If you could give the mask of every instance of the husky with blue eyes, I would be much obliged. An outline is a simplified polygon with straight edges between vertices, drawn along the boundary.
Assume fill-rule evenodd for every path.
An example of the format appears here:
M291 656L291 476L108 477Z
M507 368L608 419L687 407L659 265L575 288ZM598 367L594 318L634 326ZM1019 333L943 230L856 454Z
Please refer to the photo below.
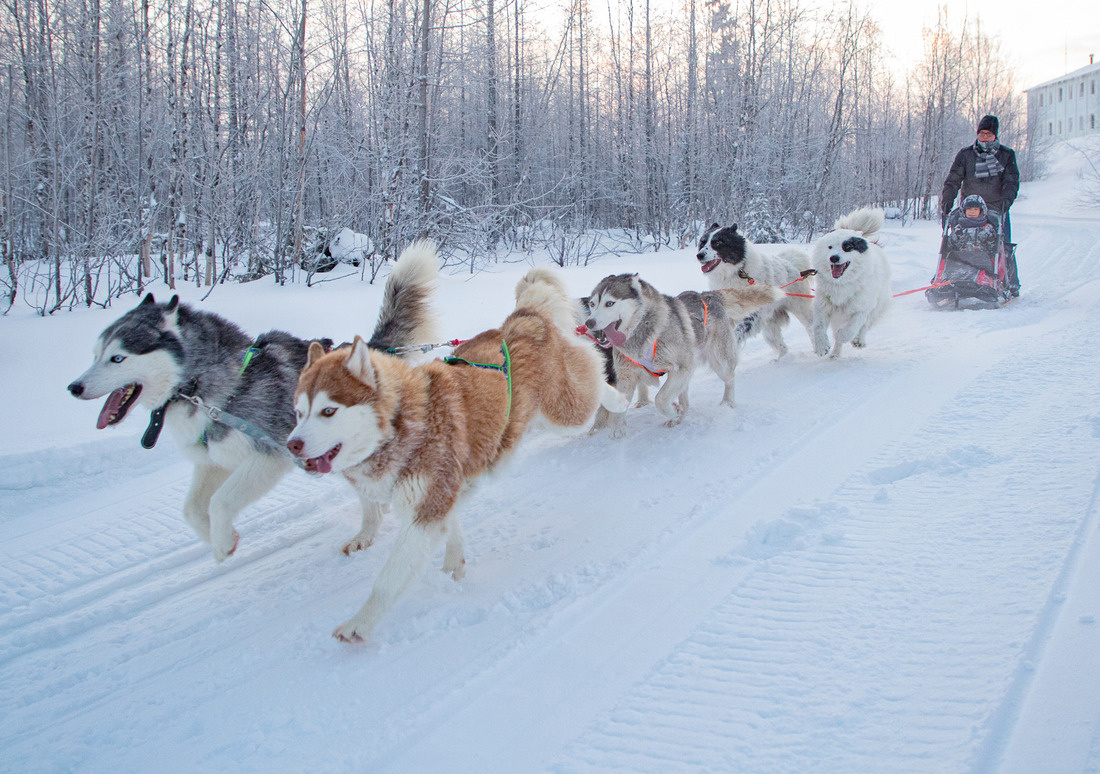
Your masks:
M834 230L819 238L813 247L813 267L816 271L813 327L812 331L815 353L837 360L845 343L850 341L854 347L865 347L867 331L886 313L892 301L889 260L877 240L885 219L882 209L863 208L852 212L835 221ZM833 344L829 340L829 328L833 332Z
M708 364L726 386L720 403L733 407L734 403L734 378L741 345L751 325L751 317L757 310L777 301L781 293L770 285L760 284L742 288L700 292L686 291L674 297L663 294L636 274L625 273L606 277L598 283L588 298L589 316L585 324L588 330L603 337L612 347L618 391L629 401L636 388L663 378L663 382L654 399L656 407L666 419L666 427L678 426L689 408L688 388L696 368ZM625 433L625 418L620 414L610 419L611 437L620 439Z

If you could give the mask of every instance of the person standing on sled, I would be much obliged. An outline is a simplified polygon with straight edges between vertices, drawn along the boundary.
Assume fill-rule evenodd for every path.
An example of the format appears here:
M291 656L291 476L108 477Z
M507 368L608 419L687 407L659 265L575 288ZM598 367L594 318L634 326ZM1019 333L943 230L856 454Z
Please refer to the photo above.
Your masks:
M976 194L982 197L991 213L999 217L1006 245L1011 243L1009 209L1017 196L1020 178L1014 150L1000 144L997 137L999 122L997 116L987 115L978 122L976 142L960 150L953 161L945 180L940 200L942 223L945 224L960 190L963 198ZM1019 279L1014 249L1010 247L1007 253L1006 277L1009 292L1014 298L1019 295Z

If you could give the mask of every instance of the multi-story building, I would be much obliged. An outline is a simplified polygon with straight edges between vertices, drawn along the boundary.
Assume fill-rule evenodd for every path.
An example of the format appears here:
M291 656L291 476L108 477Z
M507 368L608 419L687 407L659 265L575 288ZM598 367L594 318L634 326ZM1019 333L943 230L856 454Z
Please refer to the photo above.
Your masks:
M1056 141L1100 133L1100 64L1094 64L1091 54L1089 65L1067 74L1025 90L1027 96L1028 134L1030 142L1045 141Z

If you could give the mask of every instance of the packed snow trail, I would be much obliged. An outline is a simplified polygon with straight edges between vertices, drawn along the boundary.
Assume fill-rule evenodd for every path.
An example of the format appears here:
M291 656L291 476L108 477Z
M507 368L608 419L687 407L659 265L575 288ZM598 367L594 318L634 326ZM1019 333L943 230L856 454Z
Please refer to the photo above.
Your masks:
M816 358L797 322L784 333L792 352L778 363L760 339L749 341L738 375L738 408L718 407L722 384L705 369L692 382L692 408L681 427L666 429L652 407L630 411L625 439L535 430L508 464L459 505L468 545L469 573L459 584L434 571L413 585L365 646L347 647L330 639L331 628L361 606L396 536L389 518L371 549L345 558L338 547L357 530L357 502L343 481L292 472L274 491L241 514L238 553L218 566L179 516L190 470L168 442L151 453L137 447L140 420L113 434L88 434L95 410L64 395L63 385L87 365L90 335L121 311L87 312L75 332L52 320L9 324L49 324L66 369L18 390L43 399L76 443L15 446L0 474L0 771L21 771L218 770L257 771L552 771L957 772L1100 771L1100 680L1096 594L1100 429L1095 342L1100 339L1100 221L1028 214L1026 199L1013 214L1025 295L1002 311L934 312L919 294L903 297L862 349L833 362ZM461 334L494 324L507 312L521 266L492 274L443 277L439 299L445 330ZM611 259L564 275L578 296L607 273L636 269L666 293L704 285L691 251ZM335 287L280 291L289 330L309 336L330 312L352 308L365 330L378 298ZM888 228L896 292L928 284L939 239L934 227ZM256 289L225 288L219 311L257 331L265 328Z

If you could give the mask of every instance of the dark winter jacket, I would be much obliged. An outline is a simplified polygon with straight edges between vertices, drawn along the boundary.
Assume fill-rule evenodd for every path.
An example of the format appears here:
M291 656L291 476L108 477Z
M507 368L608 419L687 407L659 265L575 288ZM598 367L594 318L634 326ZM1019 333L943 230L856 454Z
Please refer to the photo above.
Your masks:
M962 198L972 194L979 194L990 208L1001 214L1005 213L1014 201L1019 190L1019 172L1014 151L1010 148L1002 146L996 152L997 159L1003 169L1000 175L980 179L975 176L975 166L978 159L978 152L976 143L959 150L945 180L940 202L941 210L945 215L951 211L957 194L961 191Z

